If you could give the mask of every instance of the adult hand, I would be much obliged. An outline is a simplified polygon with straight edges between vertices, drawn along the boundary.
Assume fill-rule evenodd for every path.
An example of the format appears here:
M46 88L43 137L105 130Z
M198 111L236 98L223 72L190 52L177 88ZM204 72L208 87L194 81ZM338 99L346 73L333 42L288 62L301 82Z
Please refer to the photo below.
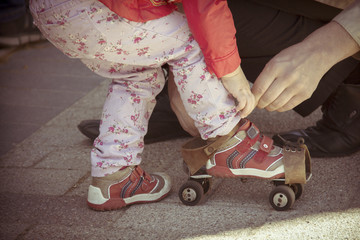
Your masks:
M330 23L312 33L305 40L282 51L272 59L270 60L256 80L251 90L255 96L258 108L264 108L270 111L277 111L282 112L292 109L305 100L311 97L323 75L335 64L359 51L359 46L349 34L337 22L330 22Z
M179 93L175 84L173 75L171 71L170 71L169 75L168 84L168 90L170 102L170 105L172 109L176 115L182 128L191 135L194 136L199 136L199 132L194 123L194 121L187 113L184 106Z

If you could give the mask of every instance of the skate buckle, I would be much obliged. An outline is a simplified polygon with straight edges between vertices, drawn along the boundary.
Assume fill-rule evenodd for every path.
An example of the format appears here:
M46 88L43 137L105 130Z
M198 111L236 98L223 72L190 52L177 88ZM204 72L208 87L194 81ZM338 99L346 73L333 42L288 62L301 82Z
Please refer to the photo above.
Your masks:
M252 139L253 139L258 135L259 131L257 128L252 125L251 125L247 131L246 131L249 138Z

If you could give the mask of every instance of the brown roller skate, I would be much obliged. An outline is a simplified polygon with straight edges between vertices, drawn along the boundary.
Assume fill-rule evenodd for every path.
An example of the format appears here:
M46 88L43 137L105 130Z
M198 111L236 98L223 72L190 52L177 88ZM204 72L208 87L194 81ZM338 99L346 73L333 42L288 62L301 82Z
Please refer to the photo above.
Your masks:
M250 178L259 178L272 180L277 187L270 193L270 204L277 210L284 210L289 209L297 198L302 194L303 186L311 176L310 161L310 157L305 145L301 143L281 148L274 145L272 139L260 133L259 129L247 119L242 119L239 123L228 135L205 141L199 138L195 138L184 144L182 151L183 155L184 161L189 171L189 181L181 187L179 194L180 198L185 205L195 205L201 200L202 196L210 187L210 181L211 177L235 177L243 179Z

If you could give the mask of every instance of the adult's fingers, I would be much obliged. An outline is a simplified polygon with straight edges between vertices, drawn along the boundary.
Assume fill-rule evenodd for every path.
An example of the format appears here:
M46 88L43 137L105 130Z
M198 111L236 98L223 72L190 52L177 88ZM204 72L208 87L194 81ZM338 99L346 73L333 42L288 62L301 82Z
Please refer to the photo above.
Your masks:
M305 100L303 96L297 95L293 97L285 104L285 105L277 109L276 111L280 112L284 112L290 110L294 108Z
M285 101L291 98L293 93L291 90L288 90L288 86L289 82L285 79L281 77L274 79L271 84L258 100L257 105L258 108L267 108L273 104L274 103L280 106L281 106L286 103L283 101Z
M263 70L255 81L251 89L251 90L255 97L256 102L258 102L267 91L275 79L275 71L267 64Z
M294 93L292 89L286 88L275 100L265 107L266 110L271 111L276 111L281 108L285 106L294 96Z

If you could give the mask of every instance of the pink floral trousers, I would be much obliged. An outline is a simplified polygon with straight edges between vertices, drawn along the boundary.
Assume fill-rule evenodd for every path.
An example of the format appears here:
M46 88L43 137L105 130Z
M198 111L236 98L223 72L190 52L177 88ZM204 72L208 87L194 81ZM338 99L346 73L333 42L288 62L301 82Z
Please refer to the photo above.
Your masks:
M103 109L99 136L94 142L94 147L91 153L92 176L101 177L114 172L123 166L136 165L140 164L144 143L143 139L147 131L148 121L156 103L155 97L162 89L165 83L165 79L161 67L164 63L168 63L172 72L183 102L188 113L194 120L203 139L227 134L240 120L240 116L236 113L234 100L224 88L220 80L208 72L200 49L189 30L185 16L177 11L162 18L142 23L132 22L120 17L97 0L32 0L30 6L34 21L46 38L67 56L80 59L89 69L103 77L112 79Z

